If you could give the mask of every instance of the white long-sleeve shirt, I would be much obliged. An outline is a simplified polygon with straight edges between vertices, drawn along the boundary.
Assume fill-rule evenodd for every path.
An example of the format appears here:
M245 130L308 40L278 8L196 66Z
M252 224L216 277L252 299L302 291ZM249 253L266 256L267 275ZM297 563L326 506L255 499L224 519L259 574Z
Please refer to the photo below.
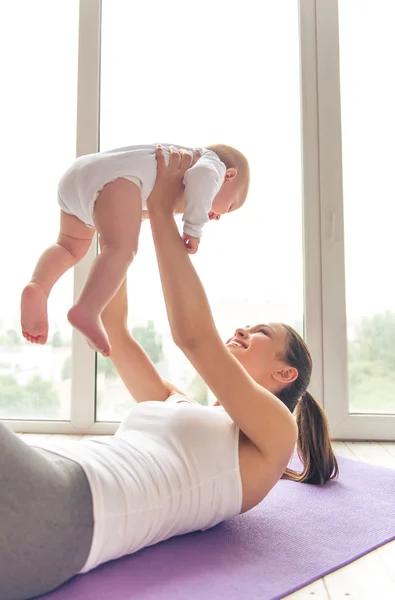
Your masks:
M79 157L66 172L60 180L58 192L59 202L63 210L76 216L89 226L94 227L93 216L94 204L101 189L108 183L122 177L130 178L140 185L142 206L146 210L146 202L154 186L157 172L156 145L151 145L131 146ZM200 238L204 224L209 220L208 216L214 199L223 183L226 171L226 166L213 151L201 148L201 157L186 173L184 178L185 190L184 196L185 208L183 218L185 234ZM167 161L169 156L168 144L162 144ZM183 148L183 146L172 144L177 148ZM185 148L193 152L192 148Z

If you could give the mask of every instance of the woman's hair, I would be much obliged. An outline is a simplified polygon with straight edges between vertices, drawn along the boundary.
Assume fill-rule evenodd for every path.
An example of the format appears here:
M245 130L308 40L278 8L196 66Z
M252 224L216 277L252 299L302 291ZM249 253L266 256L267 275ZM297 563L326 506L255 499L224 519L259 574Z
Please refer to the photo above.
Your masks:
M321 484L338 476L338 464L331 445L328 422L325 414L321 407L307 390L310 381L312 369L312 361L310 353L304 341L298 333L289 326L283 325L287 333L288 343L285 355L280 358L289 365L297 369L298 373L297 379L276 395L287 407L293 414L295 410L298 432L297 453L304 466L303 471L299 473L289 468L284 471L283 479L313 484Z

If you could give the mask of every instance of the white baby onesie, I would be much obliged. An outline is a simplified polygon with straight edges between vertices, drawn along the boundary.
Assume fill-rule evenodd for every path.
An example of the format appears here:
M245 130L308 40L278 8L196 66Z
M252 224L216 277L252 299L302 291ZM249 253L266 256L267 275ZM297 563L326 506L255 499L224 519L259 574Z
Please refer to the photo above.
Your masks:
M62 210L77 217L90 227L94 227L93 215L94 205L99 193L106 184L119 178L127 178L133 181L139 186L142 200L142 208L146 210L146 203L155 183L157 168L155 153L156 145L131 146L79 157L60 179L58 190L58 200ZM226 166L213 151L201 148L201 156L192 168L187 170L184 179L185 189L184 234L201 238L203 225L209 220L208 216L213 201L224 181L226 170ZM168 144L162 144L167 162L169 157ZM174 144L175 148L184 148ZM191 151L195 149L185 148Z

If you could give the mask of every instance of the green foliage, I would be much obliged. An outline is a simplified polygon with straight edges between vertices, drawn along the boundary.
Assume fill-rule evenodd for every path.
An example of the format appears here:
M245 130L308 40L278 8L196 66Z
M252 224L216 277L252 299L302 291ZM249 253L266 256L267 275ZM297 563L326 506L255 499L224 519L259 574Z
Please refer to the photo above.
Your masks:
M57 395L50 381L44 379L38 375L36 375L28 382L24 389L29 400L33 407L39 409L52 406L57 403Z
M348 344L348 358L350 405L352 412L395 412L395 312L386 311L363 319L357 324L353 337ZM19 385L13 375L1 375L0 380L0 415L5 417L42 418L51 418L56 417L59 405L59 400L51 382L37 376L33 378L24 386ZM159 363L163 358L162 340L155 328L153 321L148 321L147 325L132 328L132 334L141 345L154 363ZM206 384L197 373L188 390L188 394L203 405L208 405L208 392ZM20 346L21 338L16 330L10 329L0 333L0 346ZM106 377L117 377L116 371L110 360L97 355L97 369L99 373L105 373ZM62 379L66 380L72 377L71 355L65 359L62 370ZM60 333L55 331L52 340L53 347L65 346ZM297 323L295 328L301 332L303 323Z
M354 339L349 341L348 348L350 407L353 412L395 412L395 312L386 311L386 312L363 318L356 328Z
M353 344L352 351L359 360L363 360L381 364L389 369L395 370L395 313L387 311L384 313L375 315L369 318L365 317L358 326L356 330L356 338Z
M199 403L206 406L208 405L208 389L206 384L199 374L197 372L194 378L187 391L188 395Z
M6 335L10 343L10 345L14 346L18 346L22 343L22 339L19 333L14 329L11 329L7 330Z
M132 336L136 339L148 355L154 364L156 364L163 360L163 349L160 335L156 330L153 321L148 321L146 326L140 326L132 328ZM97 354L97 373L104 373L107 378L113 378L117 377L117 372L111 360L102 356L101 354Z
M71 379L72 373L72 360L71 353L65 360L62 369L61 376L63 380Z
M21 345L22 339L18 332L14 329L10 329L5 332L0 333L0 346L9 346L13 347Z
M156 330L153 321L148 321L146 326L139 326L132 328L132 336L139 342L154 364L156 364L162 361L164 357L162 343L160 334Z
M21 389L18 384L15 378L11 375L4 375L0 377L0 407L14 406L19 399L21 395Z
M108 358L103 357L103 355L99 354L97 354L97 372L100 373L104 373L107 378L113 378L117 377L117 372L111 360Z
M59 348L64 346L65 344L63 341L61 334L59 331L55 331L52 337L51 344L53 348Z
M50 381L45 380L39 376L35 376L24 386L19 385L16 379L11 375L0 376L0 414L4 417L11 417L28 419L39 418L51 418L56 417L60 404L57 394Z
M159 363L163 358L163 349L160 335L156 330L153 321L148 321L147 325L136 327L132 329L132 335L140 344L153 362L155 364ZM97 373L104 373L107 378L117 378L117 372L113 364L109 358L105 358L101 354L97 354ZM62 380L70 379L72 376L72 362L71 355L66 358L62 368Z
M100 354L97 354L97 373L104 373L106 377L111 378L117 377L117 373L115 368L113 364L110 359L104 357ZM61 375L63 380L71 379L72 375L72 357L70 354L66 359L63 365Z

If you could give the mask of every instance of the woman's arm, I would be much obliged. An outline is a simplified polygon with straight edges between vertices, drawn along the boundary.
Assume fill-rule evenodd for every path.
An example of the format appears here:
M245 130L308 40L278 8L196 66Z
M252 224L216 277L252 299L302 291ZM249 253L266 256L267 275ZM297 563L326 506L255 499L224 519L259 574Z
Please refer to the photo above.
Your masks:
M233 420L266 457L270 456L272 462L277 464L278 473L286 467L296 440L296 428L291 415L285 406L272 394L257 384L228 350L218 334L204 289L180 237L172 212L173 200L179 196L185 165L172 152L168 168L159 149L157 154L158 166L157 180L148 202L148 207L166 307L173 339L194 366Z
M172 393L183 393L169 382L161 378L154 365L143 349L130 334L127 327L127 289L126 278L121 287L106 308L102 315L103 323L106 329L112 347L111 354L111 359L118 373L129 392L136 402L151 400L165 401Z

